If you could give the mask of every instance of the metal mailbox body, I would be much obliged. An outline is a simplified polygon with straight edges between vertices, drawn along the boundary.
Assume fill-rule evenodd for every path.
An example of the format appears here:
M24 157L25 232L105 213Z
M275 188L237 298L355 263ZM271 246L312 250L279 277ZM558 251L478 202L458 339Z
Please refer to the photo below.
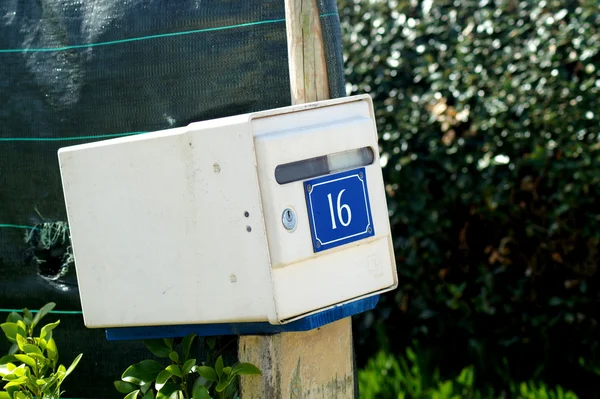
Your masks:
M396 288L397 277L383 180L379 163L377 136L370 96L355 96L194 123L183 127L59 149L59 159L85 325L91 328L246 322L286 323L329 308ZM353 163L359 150L373 155L368 164ZM278 182L278 172L289 170L292 181ZM325 173L313 171L326 164L329 169Z

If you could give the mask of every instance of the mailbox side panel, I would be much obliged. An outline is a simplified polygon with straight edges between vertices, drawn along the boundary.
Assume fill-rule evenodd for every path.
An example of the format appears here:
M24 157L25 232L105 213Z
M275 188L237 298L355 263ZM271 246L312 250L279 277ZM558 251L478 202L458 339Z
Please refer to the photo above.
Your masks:
M253 144L246 117L225 119L164 132L63 149L59 156L85 324L89 327L145 326L250 321L267 321L275 312L273 300L269 258L257 179Z

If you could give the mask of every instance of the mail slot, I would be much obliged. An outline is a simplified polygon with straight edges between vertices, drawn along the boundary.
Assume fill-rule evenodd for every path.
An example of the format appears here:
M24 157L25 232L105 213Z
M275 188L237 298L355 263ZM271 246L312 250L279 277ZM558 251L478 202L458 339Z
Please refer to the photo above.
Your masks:
M193 123L183 127L61 148L58 153L85 326L100 328L194 324L263 322L283 324L338 306L394 289L398 283L383 180L379 160L377 134L371 97L360 95Z

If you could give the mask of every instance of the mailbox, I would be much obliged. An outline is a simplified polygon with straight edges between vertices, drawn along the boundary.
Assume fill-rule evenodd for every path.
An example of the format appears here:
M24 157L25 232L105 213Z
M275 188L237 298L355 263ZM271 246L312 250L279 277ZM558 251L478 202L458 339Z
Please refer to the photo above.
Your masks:
M322 311L391 290L398 285L383 179L379 162L376 126L370 96L360 95L193 123L187 126L63 148L58 153L85 325L90 328L181 325L187 324L268 322L272 325L285 324Z

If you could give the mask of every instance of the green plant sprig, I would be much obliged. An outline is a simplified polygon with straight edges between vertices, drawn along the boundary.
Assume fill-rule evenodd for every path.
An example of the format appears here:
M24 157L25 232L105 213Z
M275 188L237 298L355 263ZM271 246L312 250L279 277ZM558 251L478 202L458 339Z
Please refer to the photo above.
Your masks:
M123 399L208 399L212 398L227 399L234 397L236 390L236 378L240 375L260 375L261 371L255 366L249 363L238 363L231 366L224 366L223 356L218 356L213 367L204 362L199 364L196 358L190 358L190 349L197 334L189 334L179 344L175 344L173 339L160 339L146 340L145 345L157 358L170 359L171 363L166 367L157 361L153 360L144 360L128 367L122 375L120 380L114 382L115 388L120 392L127 395ZM206 339L211 351L215 346L215 339Z
M5 323L0 325L6 337L12 344L8 354L0 359L0 377L5 383L0 394L0 399L58 399L62 394L61 385L67 376L75 369L83 354L79 354L68 368L58 362L58 349L53 337L53 331L59 325L60 320L45 325L41 328L39 337L34 335L35 328L46 315L56 306L51 302L42 307L35 316L27 308L23 309L23 316L15 312L9 314Z

